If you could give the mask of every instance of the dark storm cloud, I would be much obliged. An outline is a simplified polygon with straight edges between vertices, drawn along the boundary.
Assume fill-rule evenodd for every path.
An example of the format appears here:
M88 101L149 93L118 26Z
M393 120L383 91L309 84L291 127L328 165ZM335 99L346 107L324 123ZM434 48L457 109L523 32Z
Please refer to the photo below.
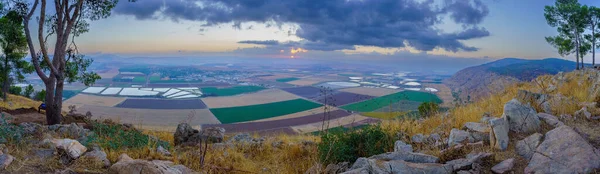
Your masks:
M292 48L301 48L309 50L326 51L345 50L343 49L350 50L354 50L354 45L348 45L332 44L321 42L299 41L280 42L273 40L244 40L237 43L247 44L264 45L268 49L279 51L280 50L288 50Z
M121 3L115 8L115 12L121 14L132 15L139 19L147 19L166 18L176 21L180 20L201 21L206 26L213 26L228 23L233 23L233 27L240 29L243 22L269 23L266 25L291 23L299 25L294 34L310 43L329 44L342 48L351 48L356 45L395 48L410 46L422 51L430 51L436 48L440 48L450 51L476 51L477 48L464 45L460 41L489 36L489 32L485 28L477 27L489 13L488 7L479 0L444 0L442 4L437 4L432 0L419 1L415 0L142 0L135 3ZM436 29L436 24L442 23L441 19L446 16L463 27L463 31L455 33L444 33Z
M278 41L274 40L247 40L243 41L239 41L238 43L246 44L250 44L265 45L278 45L279 43Z

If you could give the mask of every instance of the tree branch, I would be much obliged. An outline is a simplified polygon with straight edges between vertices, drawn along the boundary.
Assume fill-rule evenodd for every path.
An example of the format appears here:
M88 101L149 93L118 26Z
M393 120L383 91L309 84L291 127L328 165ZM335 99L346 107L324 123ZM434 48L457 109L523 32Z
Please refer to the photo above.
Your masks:
M39 56L37 55L34 47L33 44L29 27L29 22L35 11L39 2L39 0L35 0L34 4L32 8L23 21L24 23L24 29L30 52L31 58L35 68L36 72L41 79L46 83L48 82L48 77L43 71L40 66L39 60Z
M43 32L46 12L45 11L46 4L46 0L41 0L41 7L40 11L41 11L39 23L38 34L38 39L40 42L40 47L44 60L48 65L51 71L51 74L58 78L61 77L56 67L52 64L48 55L46 44L42 42L44 39L43 35L44 31Z

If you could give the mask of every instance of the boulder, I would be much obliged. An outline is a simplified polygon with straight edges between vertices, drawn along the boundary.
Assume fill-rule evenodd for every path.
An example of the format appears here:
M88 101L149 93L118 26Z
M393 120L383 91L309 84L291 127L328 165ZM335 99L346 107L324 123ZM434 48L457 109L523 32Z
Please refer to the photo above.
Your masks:
M448 141L448 146L453 146L457 144L467 143L471 143L475 142L475 140L471 135L469 132L461 130L455 128L451 130Z
M534 93L529 91L523 90L519 90L517 94L517 99L522 102L531 106L539 106L544 112L549 113L551 112L551 106L550 104L551 96L546 94Z
M10 165L14 160L15 158L12 156L8 154L3 154L1 155L0 156L0 169L4 169Z
M536 132L540 130L540 121L535 110L531 106L523 104L515 98L504 105L504 113L503 117L506 117L510 130L517 133L531 133Z
M441 136L437 133L432 133L434 134L430 134L427 139L428 139L429 142L434 143L441 141Z
M543 135L539 133L535 133L522 140L518 141L515 147L517 154L528 160L532 157L535 152L535 151L538 146L542 141Z
M591 173L596 169L600 168L600 155L596 153L596 149L570 127L568 126L561 126L546 133L544 137L544 141L538 146L528 165L525 169L525 173Z
M485 124L482 123L468 122L464 124L463 129L471 132L477 132L488 133L489 131L489 126Z
M74 123L69 124L57 125L52 125L48 126L48 130L53 131L60 135L64 137L69 137L74 138L81 142L84 142L88 140L88 136L93 133L88 129L82 128L84 127L75 123Z
M399 140L395 142L394 148L394 152L402 151L407 152L413 152L413 150L412 145L404 143L403 141Z
M76 159L80 157L81 155L87 151L87 148L78 142L78 141L70 139L53 139L49 141L58 149L66 153L71 159Z
M413 143L424 143L424 142L426 138L423 134L417 134L413 136L412 137L411 139Z
M243 146L249 145L252 146L256 145L260 145L263 143L264 139L265 138L253 138L250 134L246 133L243 133L235 135L234 136L230 138L227 142L227 144L231 144ZM315 142L312 142L304 141L300 143L304 146L309 146Z
M413 163L437 163L440 159L437 157L425 154L418 153L414 153L402 151L397 151L399 152L390 152L372 156L368 159L375 159L389 161L397 160L401 160Z
M354 164L349 171L345 172L345 174L380 173L432 173L441 174L448 173L448 174L452 173L452 166L447 164L429 163L414 163L401 160L383 161L383 160L363 158L359 158Z
M558 127L564 125L566 125L562 122L556 117L552 115L544 113L538 113L538 117L543 121L549 125L553 127Z
M514 166L514 158L510 158L510 159L505 160L500 163L496 165L491 168L492 172L496 173L497 174L503 174L508 172L512 170Z
M340 162L342 163L334 164L330 164L324 169L322 173L327 174L336 174L344 172L349 169L349 163L347 162Z
M22 122L24 123L20 123L19 126L23 131L23 134L27 135L31 135L40 134L48 130L46 127L36 123L26 122Z
M489 121L489 124L491 128L490 135L489 134L490 140L490 146L503 151L507 149L508 148L509 138L508 134L509 128L508 122L503 118L496 118Z
M86 158L94 160L100 163L104 164L104 167L107 168L111 166L111 164L107 157L107 155L105 152L98 148L95 148L95 149L91 151L84 154L82 158Z
M588 110L587 112L587 107L583 107L583 108L575 112L574 115L577 118L581 118L592 119L592 115Z
M157 152L158 153L164 156L171 156L171 153L166 149L159 145L156 150Z
M188 146L193 146L200 145L206 139L209 143L218 143L222 142L225 134L225 129L217 127L207 128L202 131L197 130L192 128L189 124L185 123L178 124L178 126L174 134L174 144L177 146L181 145Z
M121 156L118 162L112 165L109 169L109 173L120 174L167 174L165 173L174 174L182 174L193 173L193 170L181 165L173 165L173 163L169 161L162 161L156 160L152 161L140 160L135 160L130 158L126 155L121 155Z

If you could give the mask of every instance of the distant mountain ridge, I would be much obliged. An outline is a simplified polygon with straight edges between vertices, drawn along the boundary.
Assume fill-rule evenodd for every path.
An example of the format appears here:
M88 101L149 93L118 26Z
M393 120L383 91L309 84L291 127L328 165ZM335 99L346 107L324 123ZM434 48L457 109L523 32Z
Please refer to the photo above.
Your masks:
M454 91L459 92L460 90L461 96L465 100L468 96L472 99L476 99L487 96L491 93L504 89L504 87L513 83L523 81L529 81L541 75L552 74L556 74L559 72L566 72L573 71L575 68L576 62L555 58L548 58L540 60L530 60L515 58L505 58L499 60L463 69L454 74L451 78L445 80L444 83Z

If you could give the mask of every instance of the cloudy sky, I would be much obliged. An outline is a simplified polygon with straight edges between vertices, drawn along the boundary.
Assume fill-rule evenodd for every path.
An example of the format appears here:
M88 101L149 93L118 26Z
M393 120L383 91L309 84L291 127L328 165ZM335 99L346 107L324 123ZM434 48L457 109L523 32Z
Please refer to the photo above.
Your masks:
M239 54L269 57L317 57L321 56L352 57L370 57L374 55L384 58L394 59L398 57L426 57L493 58L516 57L534 59L550 57L560 57L553 48L545 42L544 37L555 35L555 29L548 26L543 16L543 6L553 4L554 0L139 0L135 4L122 0L113 11L113 15L107 19L92 22L90 32L78 38L80 48L89 53L95 52L125 54L152 54L159 55L235 53ZM583 4L600 6L600 0L579 0Z

